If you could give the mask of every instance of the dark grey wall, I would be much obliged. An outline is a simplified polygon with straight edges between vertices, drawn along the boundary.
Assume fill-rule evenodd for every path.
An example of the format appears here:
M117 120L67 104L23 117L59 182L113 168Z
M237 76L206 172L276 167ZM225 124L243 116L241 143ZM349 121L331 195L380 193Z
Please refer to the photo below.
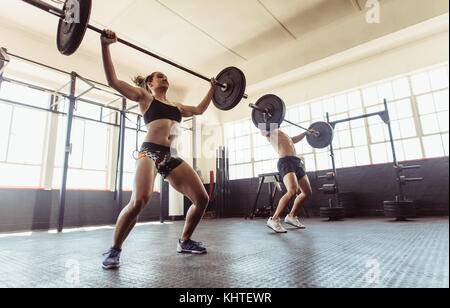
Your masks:
M0 190L0 232L56 229L57 224L59 191L21 190ZM338 169L338 176L341 192L356 192L359 215L382 215L382 201L393 199L397 192L393 168L391 164L342 169ZM411 162L406 164L421 164L423 168L406 171L405 175L409 177L424 177L424 181L410 183L405 186L405 193L410 199L417 200L420 206L420 215L449 215L449 158L441 158ZM68 191L66 197L65 228L111 224L115 224L118 212L113 192L83 191ZM258 184L258 178L241 180L231 181L232 198L229 207L224 210L225 217L244 217L251 208L256 196ZM318 215L319 208L328 204L328 197L317 190L326 181L317 179L317 176L324 174L326 171L308 174L314 192L312 197L304 205L311 215ZM159 193L154 193L152 199L141 216L139 221L159 221L160 211ZM264 184L258 206L269 205L268 185ZM131 193L124 193L125 204L129 200ZM281 196L278 192L274 203L277 203ZM185 211L189 206L189 202L185 201ZM213 203L208 210L214 210ZM164 215L167 216L167 208Z
M338 169L338 179L341 192L355 192L358 209L358 214L363 216L372 215L383 215L383 200L393 200L398 191L395 179L395 174L392 164L386 164L342 169ZM408 177L424 177L424 182L412 182L403 187L407 197L418 202L420 209L419 214L424 216L441 215L449 216L449 161L448 157L444 158L408 162L404 165L411 165L420 164L423 168L407 170L403 173ZM242 180L231 181L233 199L230 203L230 207L226 210L226 216L231 217L245 216L252 207L256 196L259 180L255 178ZM311 215L318 216L320 207L327 206L329 197L317 190L328 181L316 178L328 171L308 173L314 195L304 205ZM269 204L269 196L268 184L264 184L258 204L258 208ZM281 196L278 192L275 199L275 207ZM214 205L210 208L214 210Z
M5 232L56 229L58 220L58 209L59 191L29 190L23 190L8 189L4 190L0 190L0 232ZM66 198L64 226L66 228L101 225L115 224L119 211L115 200L113 192L95 191L67 191ZM140 221L146 221L159 220L160 206L159 193L154 193L150 202L140 217ZM131 192L124 192L125 206L131 196Z

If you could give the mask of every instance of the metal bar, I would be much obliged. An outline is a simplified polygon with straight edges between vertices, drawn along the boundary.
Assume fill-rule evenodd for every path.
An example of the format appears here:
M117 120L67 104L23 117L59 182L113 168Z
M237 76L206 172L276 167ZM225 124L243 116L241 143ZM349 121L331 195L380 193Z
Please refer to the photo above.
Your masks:
M9 52L6 52L9 56L28 62L39 66L47 68L60 73L65 74L70 76L71 74L72 73L57 68L52 66L47 65L36 61L13 54ZM97 81L86 78L83 78L86 80L93 83L107 88L111 88L111 87L105 84L101 83ZM103 91L104 91L113 95L115 95L119 97L122 97L122 95L99 88L96 89Z
M262 108L254 104L249 104L249 107L253 109L257 110L263 113L268 113L268 110Z
M308 131L310 130L306 128L292 122L285 119L284 120L284 121L290 124L302 129L306 131ZM320 135L320 133L317 133L317 135Z
M20 81L14 79L3 77L4 81L13 83L26 86L36 90L38 90L66 98L68 98L71 96L61 92L57 91L39 86L33 85L29 83ZM121 109L114 107L113 107L96 102L87 99L81 98L80 98L76 100L83 102L98 106L109 109L119 112L121 112ZM133 114L135 113L130 113Z
M51 112L56 114L63 115L67 116L67 114L68 113L55 110L45 108L31 105L22 103L15 101L0 98L0 101L11 104L25 107L39 110L44 111ZM113 123L96 120L94 119L81 116L73 115L73 118L85 120L109 125L117 127L119 127L119 125ZM146 131L142 131L140 132L144 132Z
M254 218L257 205L257 204L261 191L264 181L265 177L263 176L261 177L260 177L258 189L256 197L251 211L249 215L249 218L252 219Z
M332 166L334 174L334 178L333 179L335 186L335 198L336 206L334 207L339 207L339 190L337 176L336 164L335 163L334 151L332 141L330 144L330 155L332 162ZM329 120L329 113L327 112L326 114L327 122L330 123Z
M399 193L398 198L399 196L399 200L403 201L404 199L404 194L402 185L401 180L401 174L399 174L403 171L399 167L396 155L395 147L392 130L389 112L388 109L387 101L388 100L384 99L384 103L385 111L383 111L387 113L387 122L390 140L392 151L393 157L393 161L398 187Z
M164 204L165 184L164 178L161 175L160 186L160 223L164 223Z
M60 9L46 3L42 1L38 0L21 0L42 10L44 10L60 18L64 18L66 16L65 15L64 11Z
M117 38L117 41L140 52L150 56L171 65L195 76L209 82L211 81L211 79L191 70L153 53L143 48L124 40L120 38ZM60 18L65 18L65 12L59 9L39 0L21 0L38 8L46 11ZM87 28L102 35L103 35L103 31L100 29L89 24L87 24ZM227 85L218 82L216 85L226 90ZM247 99L249 95L245 94L242 96Z
M117 38L117 41L127 46L140 52L150 56L164 62L180 69L197 77L209 82L211 81L211 79L191 70L184 67L169 60L155 54L147 50L120 38ZM88 24L87 28L96 32L102 35L103 35L103 31L95 27ZM226 85L219 83L216 84L222 88L226 88Z
M125 113L127 105L127 101L124 97L122 103L122 108L123 112L121 114L120 118L119 141L118 165L117 171L118 171L117 189L118 193L118 207L119 213L122 209L123 195L123 180L124 160L124 156L125 134Z
M331 124L333 126L339 123L346 122L363 118L365 118L373 116L380 115L386 111L381 111L383 112L376 112L359 116L357 116L345 119L329 122L329 124Z
M89 85L90 87L89 89L83 92L75 98L77 99L82 98L80 97L86 94L92 90L96 88L94 84L81 76L78 74L77 73L77 77Z
M62 232L63 228L64 221L65 203L66 192L68 169L69 157L71 144L70 141L73 117L74 108L75 102L75 91L77 74L73 71L71 75L70 99L68 110L66 132L66 136L64 152L64 159L63 168L62 183L60 191L59 206L58 228L58 232Z
M198 166L197 147L197 117L195 116L193 116L192 125L192 148L193 164L193 168L195 172L197 172Z

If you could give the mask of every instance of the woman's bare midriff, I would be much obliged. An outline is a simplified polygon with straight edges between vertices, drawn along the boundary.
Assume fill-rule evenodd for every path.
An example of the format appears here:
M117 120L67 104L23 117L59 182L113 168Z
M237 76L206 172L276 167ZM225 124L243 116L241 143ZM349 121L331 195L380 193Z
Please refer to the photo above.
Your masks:
M176 138L178 137L180 124L174 120L164 119L159 119L148 124L147 126L148 132L145 139L145 142L154 143L162 146L171 147Z

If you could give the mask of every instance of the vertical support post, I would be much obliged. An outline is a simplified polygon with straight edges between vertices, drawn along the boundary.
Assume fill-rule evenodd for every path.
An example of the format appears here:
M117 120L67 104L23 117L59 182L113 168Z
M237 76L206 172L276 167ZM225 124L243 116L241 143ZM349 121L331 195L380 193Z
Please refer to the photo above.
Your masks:
M229 173L229 151L228 147L225 147L225 165L226 183L226 190L227 194L226 195L226 208L229 209L230 209L231 199L231 189Z
M387 101L388 100L384 99L384 103L387 120L386 123L388 125L388 129L389 133L393 157L393 163L396 174L396 178L398 186L399 193L398 197L400 201L404 201L404 194L402 185L400 180L400 176L401 170L398 163L396 155L395 147L392 130L389 112L388 108Z
M339 207L339 191L337 177L337 173L335 161L333 144L331 142L330 144L330 155L332 162L332 166L334 174L335 194L335 203L336 201L335 207ZM330 123L329 113L327 112L326 114L327 122Z
M119 213L122 209L123 197L123 175L124 155L125 133L125 119L127 106L127 102L126 98L122 98L122 110L120 114L119 138L118 164L117 173L117 187L118 195L117 202Z
M216 178L217 186L216 190L218 195L217 196L216 201L217 199L216 207L217 218L221 218L221 210L222 204L221 206L222 198L222 180L221 159L221 147L219 147L216 151Z
M222 190L221 199L222 199L220 211L220 216L222 217L224 216L225 206L226 206L225 201L227 189L226 177L225 170L225 147L221 147L220 150L220 158L221 156L220 166L222 178Z
M64 155L63 170L60 193L59 204L58 226L57 231L62 233L64 222L65 205L66 193L67 181L68 169L69 157L71 150L71 134L73 118L74 108L76 99L75 96L75 91L77 74L73 71L71 74L69 102L67 116L66 135L64 151Z
M165 190L165 181L163 177L161 176L160 175L161 180L160 181L160 223L164 223L165 219L164 214L164 204L165 198L164 200Z
M198 162L197 143L197 117L194 115L192 118L192 148L193 164L193 168L196 173L198 170Z

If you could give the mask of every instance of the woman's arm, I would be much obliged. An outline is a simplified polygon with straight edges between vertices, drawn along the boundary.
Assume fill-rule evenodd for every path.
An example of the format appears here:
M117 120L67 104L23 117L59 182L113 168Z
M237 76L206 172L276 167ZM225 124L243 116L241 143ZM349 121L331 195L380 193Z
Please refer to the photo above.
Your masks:
M200 103L198 106L186 106L178 103L177 105L180 109L183 117L191 117L195 115L200 115L204 113L207 109L211 102L215 89L215 85L217 82L215 78L211 78L211 85L210 89L205 97Z
M104 69L107 81L109 86L110 86L130 100L137 102L141 102L150 95L148 92L141 88L135 87L125 82L118 79L113 65L110 51L109 46L114 43L118 41L115 33L106 29L105 32L101 37L102 54Z

